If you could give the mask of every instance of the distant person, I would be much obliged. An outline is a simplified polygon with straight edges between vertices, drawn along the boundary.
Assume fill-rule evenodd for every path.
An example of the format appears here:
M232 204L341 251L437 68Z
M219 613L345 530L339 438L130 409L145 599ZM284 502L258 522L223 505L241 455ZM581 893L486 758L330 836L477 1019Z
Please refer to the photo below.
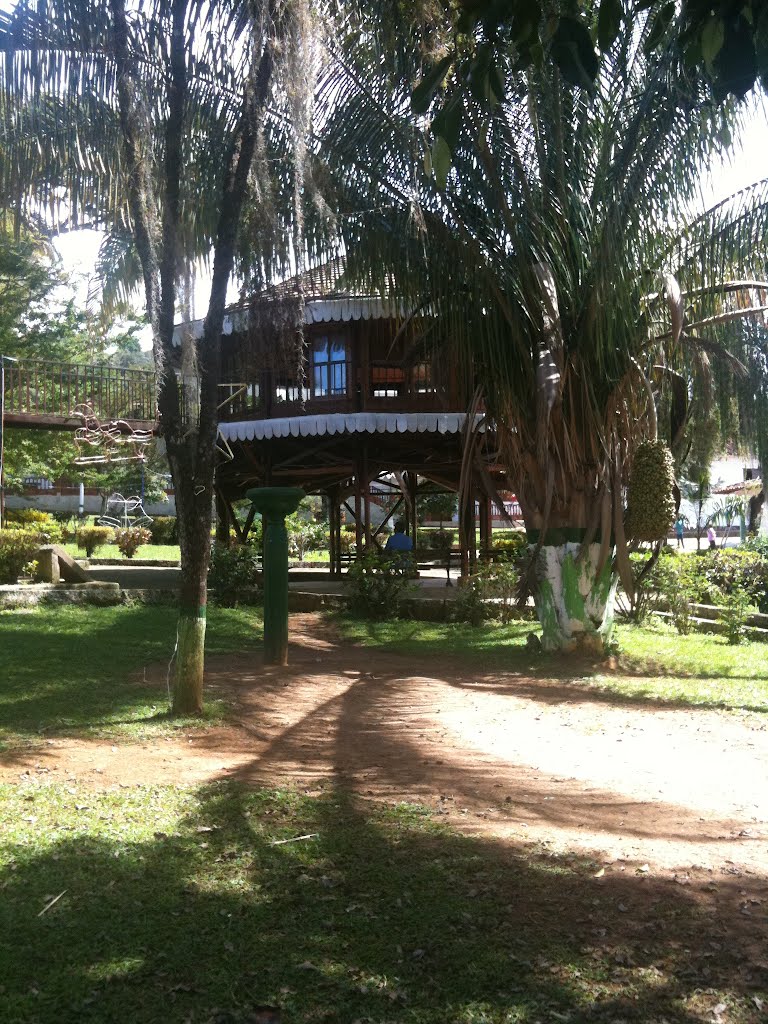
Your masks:
M709 525L707 532L707 537L709 544L710 551L716 549L716 534L713 526Z
M677 548L684 548L684 541L683 537L684 533L684 522L682 517L679 515L674 525L674 530L677 541Z
M394 532L388 539L385 546L385 552L391 553L400 552L411 552L413 549L413 540L405 533L405 523L399 520L395 525Z

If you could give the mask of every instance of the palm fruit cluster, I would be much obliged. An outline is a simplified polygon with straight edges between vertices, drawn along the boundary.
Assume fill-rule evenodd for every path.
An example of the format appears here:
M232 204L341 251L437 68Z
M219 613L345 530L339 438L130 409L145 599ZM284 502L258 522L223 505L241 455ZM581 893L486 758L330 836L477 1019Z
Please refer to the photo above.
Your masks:
M625 521L625 531L628 538L638 541L653 542L665 538L674 523L676 512L674 493L674 468L671 453L664 441L641 441L635 452L627 496L627 509Z

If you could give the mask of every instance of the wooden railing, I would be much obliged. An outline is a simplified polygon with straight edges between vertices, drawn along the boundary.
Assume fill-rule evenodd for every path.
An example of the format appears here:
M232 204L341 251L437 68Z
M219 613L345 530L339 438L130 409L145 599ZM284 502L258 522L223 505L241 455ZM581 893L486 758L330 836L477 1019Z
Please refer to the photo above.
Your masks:
M71 421L75 425L77 408L87 406L99 421L123 420L146 423L154 422L156 418L156 396L154 373L141 370L100 365L83 365L35 360L13 361L6 359L4 363L4 414L7 423L16 422L42 426L60 426Z

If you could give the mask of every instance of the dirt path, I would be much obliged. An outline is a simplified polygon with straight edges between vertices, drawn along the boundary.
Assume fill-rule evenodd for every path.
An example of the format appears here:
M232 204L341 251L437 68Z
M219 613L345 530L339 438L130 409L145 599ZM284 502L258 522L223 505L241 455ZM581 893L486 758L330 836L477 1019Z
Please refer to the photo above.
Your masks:
M418 675L405 657L352 647L329 635L327 623L313 615L293 615L291 667L267 669L243 656L210 658L208 679L238 702L237 724L138 744L55 739L38 751L4 755L0 762L0 780L49 775L104 786L162 781L192 784L226 776L257 784L293 783L312 791L333 782L375 799L418 801L429 805L458 827L552 850L593 851L601 860L646 866L659 873L764 874L768 868L768 730L759 717L683 709L649 703L620 703L582 684L505 675L477 675L449 660L424 662Z

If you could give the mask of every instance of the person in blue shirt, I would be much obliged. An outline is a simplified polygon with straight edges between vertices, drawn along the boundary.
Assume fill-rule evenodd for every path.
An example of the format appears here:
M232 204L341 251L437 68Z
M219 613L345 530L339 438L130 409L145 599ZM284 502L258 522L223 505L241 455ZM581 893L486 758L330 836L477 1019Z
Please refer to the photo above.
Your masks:
M405 532L405 523L401 520L395 524L394 532L388 539L385 546L385 552L411 552L413 549L413 541Z
M683 537L684 533L684 519L679 515L674 525L674 529L678 548L684 548L684 541Z

